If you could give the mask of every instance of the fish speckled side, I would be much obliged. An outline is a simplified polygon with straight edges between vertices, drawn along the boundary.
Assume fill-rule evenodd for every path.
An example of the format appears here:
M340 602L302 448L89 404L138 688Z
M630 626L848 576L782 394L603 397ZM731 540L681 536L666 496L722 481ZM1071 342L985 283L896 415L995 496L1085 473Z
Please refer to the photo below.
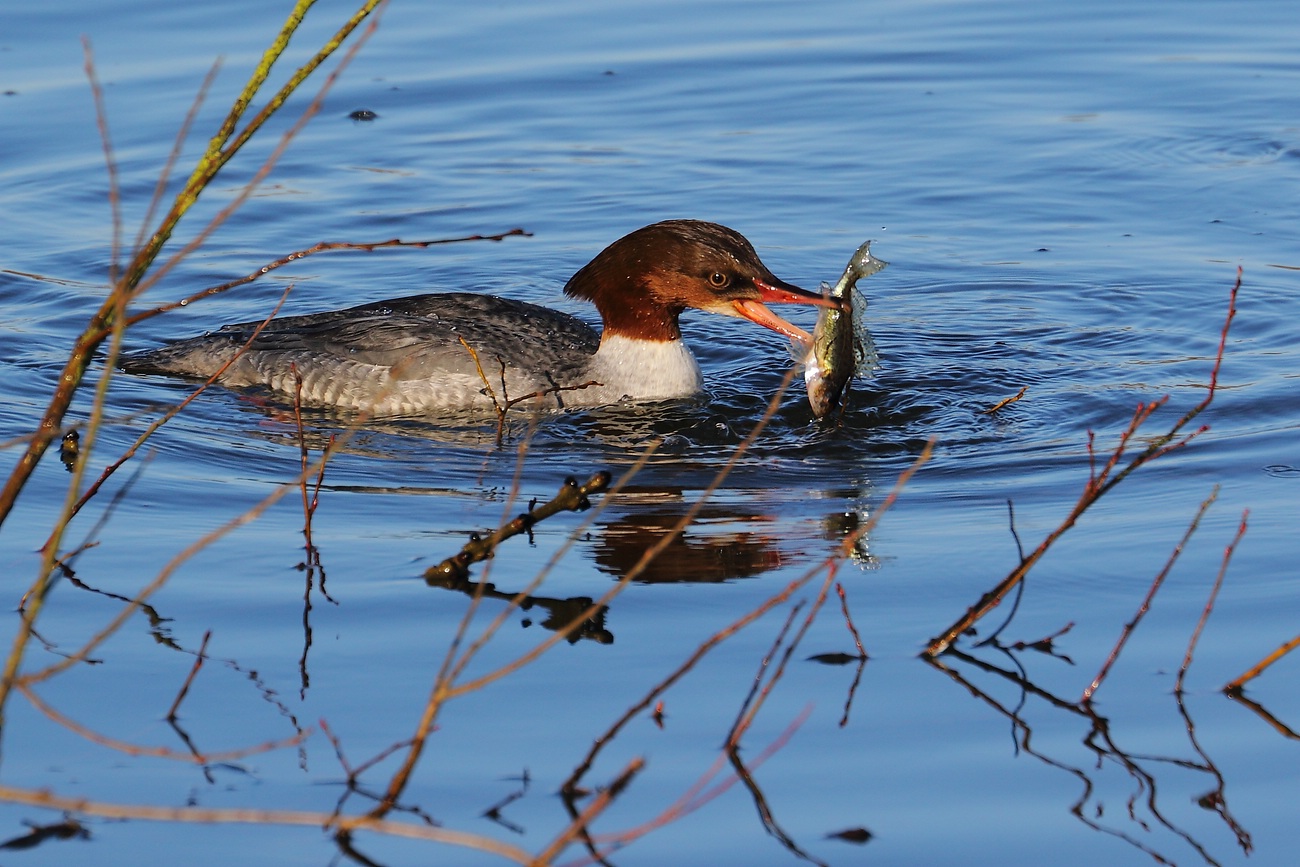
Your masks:
M813 341L805 359L805 380L811 406L817 418L824 417L841 405L849 380L874 363L874 354L868 337L859 320L866 301L854 291L857 281L883 269L888 263L874 257L870 250L872 241L867 241L853 254L840 279L829 291L830 297L841 301L838 309L826 308L821 311L813 333Z

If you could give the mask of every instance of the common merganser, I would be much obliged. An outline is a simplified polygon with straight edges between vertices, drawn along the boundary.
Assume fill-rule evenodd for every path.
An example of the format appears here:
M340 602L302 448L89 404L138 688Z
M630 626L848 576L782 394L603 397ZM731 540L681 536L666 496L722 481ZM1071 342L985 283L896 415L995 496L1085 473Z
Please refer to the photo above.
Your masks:
M602 335L574 316L532 304L488 295L461 292L417 295L328 312L273 319L254 337L258 322L232 324L212 332L120 358L125 372L206 378L230 362L217 381L230 388L261 387L290 396L300 392L302 404L393 416L506 405L522 397L527 405L556 408L687 397L702 390L700 367L682 339L678 317L687 308L741 317L800 341L811 342L808 333L774 314L764 303L796 303L836 307L839 303L775 278L743 235L716 223L672 219L643 227L612 243L566 283L564 294L593 302L603 319Z

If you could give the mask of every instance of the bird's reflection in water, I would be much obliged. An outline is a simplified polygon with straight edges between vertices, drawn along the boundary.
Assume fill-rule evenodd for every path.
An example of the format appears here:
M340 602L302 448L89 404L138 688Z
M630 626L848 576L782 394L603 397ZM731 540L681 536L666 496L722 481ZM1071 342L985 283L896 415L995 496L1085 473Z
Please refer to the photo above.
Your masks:
M612 644L615 636L606 626L607 607L601 606L588 616L582 616L593 606L594 598L583 596L560 598L529 594L519 601L520 610L528 613L540 608L546 615L540 624L543 628L553 631L568 629L578 620L582 621L566 637L571 644L583 640L590 640L600 644ZM517 593L498 590L492 582L475 582L467 578L441 577L425 577L430 586L461 592L471 597L509 601L515 599ZM526 628L535 624L533 617L525 617L521 624Z

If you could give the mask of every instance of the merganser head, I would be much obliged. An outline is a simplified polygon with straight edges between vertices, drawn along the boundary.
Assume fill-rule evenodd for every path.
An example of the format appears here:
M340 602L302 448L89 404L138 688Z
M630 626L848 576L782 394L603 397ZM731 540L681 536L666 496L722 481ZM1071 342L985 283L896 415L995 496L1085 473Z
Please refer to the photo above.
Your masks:
M838 302L780 280L762 263L749 241L736 231L714 223L691 220L670 220L643 227L614 242L574 275L563 288L566 295L593 301L603 317L606 335L616 334L637 339L670 341L680 339L678 317L687 307L743 318L798 340L812 342L807 332L777 316L765 305L771 303L794 303L838 307Z

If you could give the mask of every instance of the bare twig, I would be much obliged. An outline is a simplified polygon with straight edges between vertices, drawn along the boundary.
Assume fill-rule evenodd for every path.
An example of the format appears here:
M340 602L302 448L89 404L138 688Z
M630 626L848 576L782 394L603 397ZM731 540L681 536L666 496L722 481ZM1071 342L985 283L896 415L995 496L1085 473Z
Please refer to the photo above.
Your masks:
M490 400L497 417L497 441L500 446L504 436L506 415L509 409L521 403L565 392L582 390L593 386L598 387L603 384L595 380L567 386L555 385L513 398L509 396L506 380L506 362L498 355L499 371L500 399L483 369L479 353L464 337L458 335L458 340L468 353L473 361L480 380L484 386L484 391ZM564 405L557 400L561 407Z
M1279 734L1289 739L1300 741L1300 733L1288 726L1271 713L1260 704L1247 697L1241 689L1231 689L1225 688L1224 693L1231 699L1247 707L1254 712ZM1293 647L1300 643L1300 635L1289 644Z
M1007 406L1020 400L1027 392L1029 386L1024 386L1014 395L1002 400L990 407L980 411L981 414L994 414Z
M612 803L613 799L623 792L633 779L645 766L644 760L639 758L631 761L611 784L593 798L586 808L538 854L532 864L543 865L551 863L579 834L586 832L592 822Z
M142 249L157 212L165 196L167 187L196 118L222 66L222 62L219 57L212 65L202 81L194 99L175 136L172 148L160 172L147 210L140 222L137 234L132 247L132 255L135 256Z

